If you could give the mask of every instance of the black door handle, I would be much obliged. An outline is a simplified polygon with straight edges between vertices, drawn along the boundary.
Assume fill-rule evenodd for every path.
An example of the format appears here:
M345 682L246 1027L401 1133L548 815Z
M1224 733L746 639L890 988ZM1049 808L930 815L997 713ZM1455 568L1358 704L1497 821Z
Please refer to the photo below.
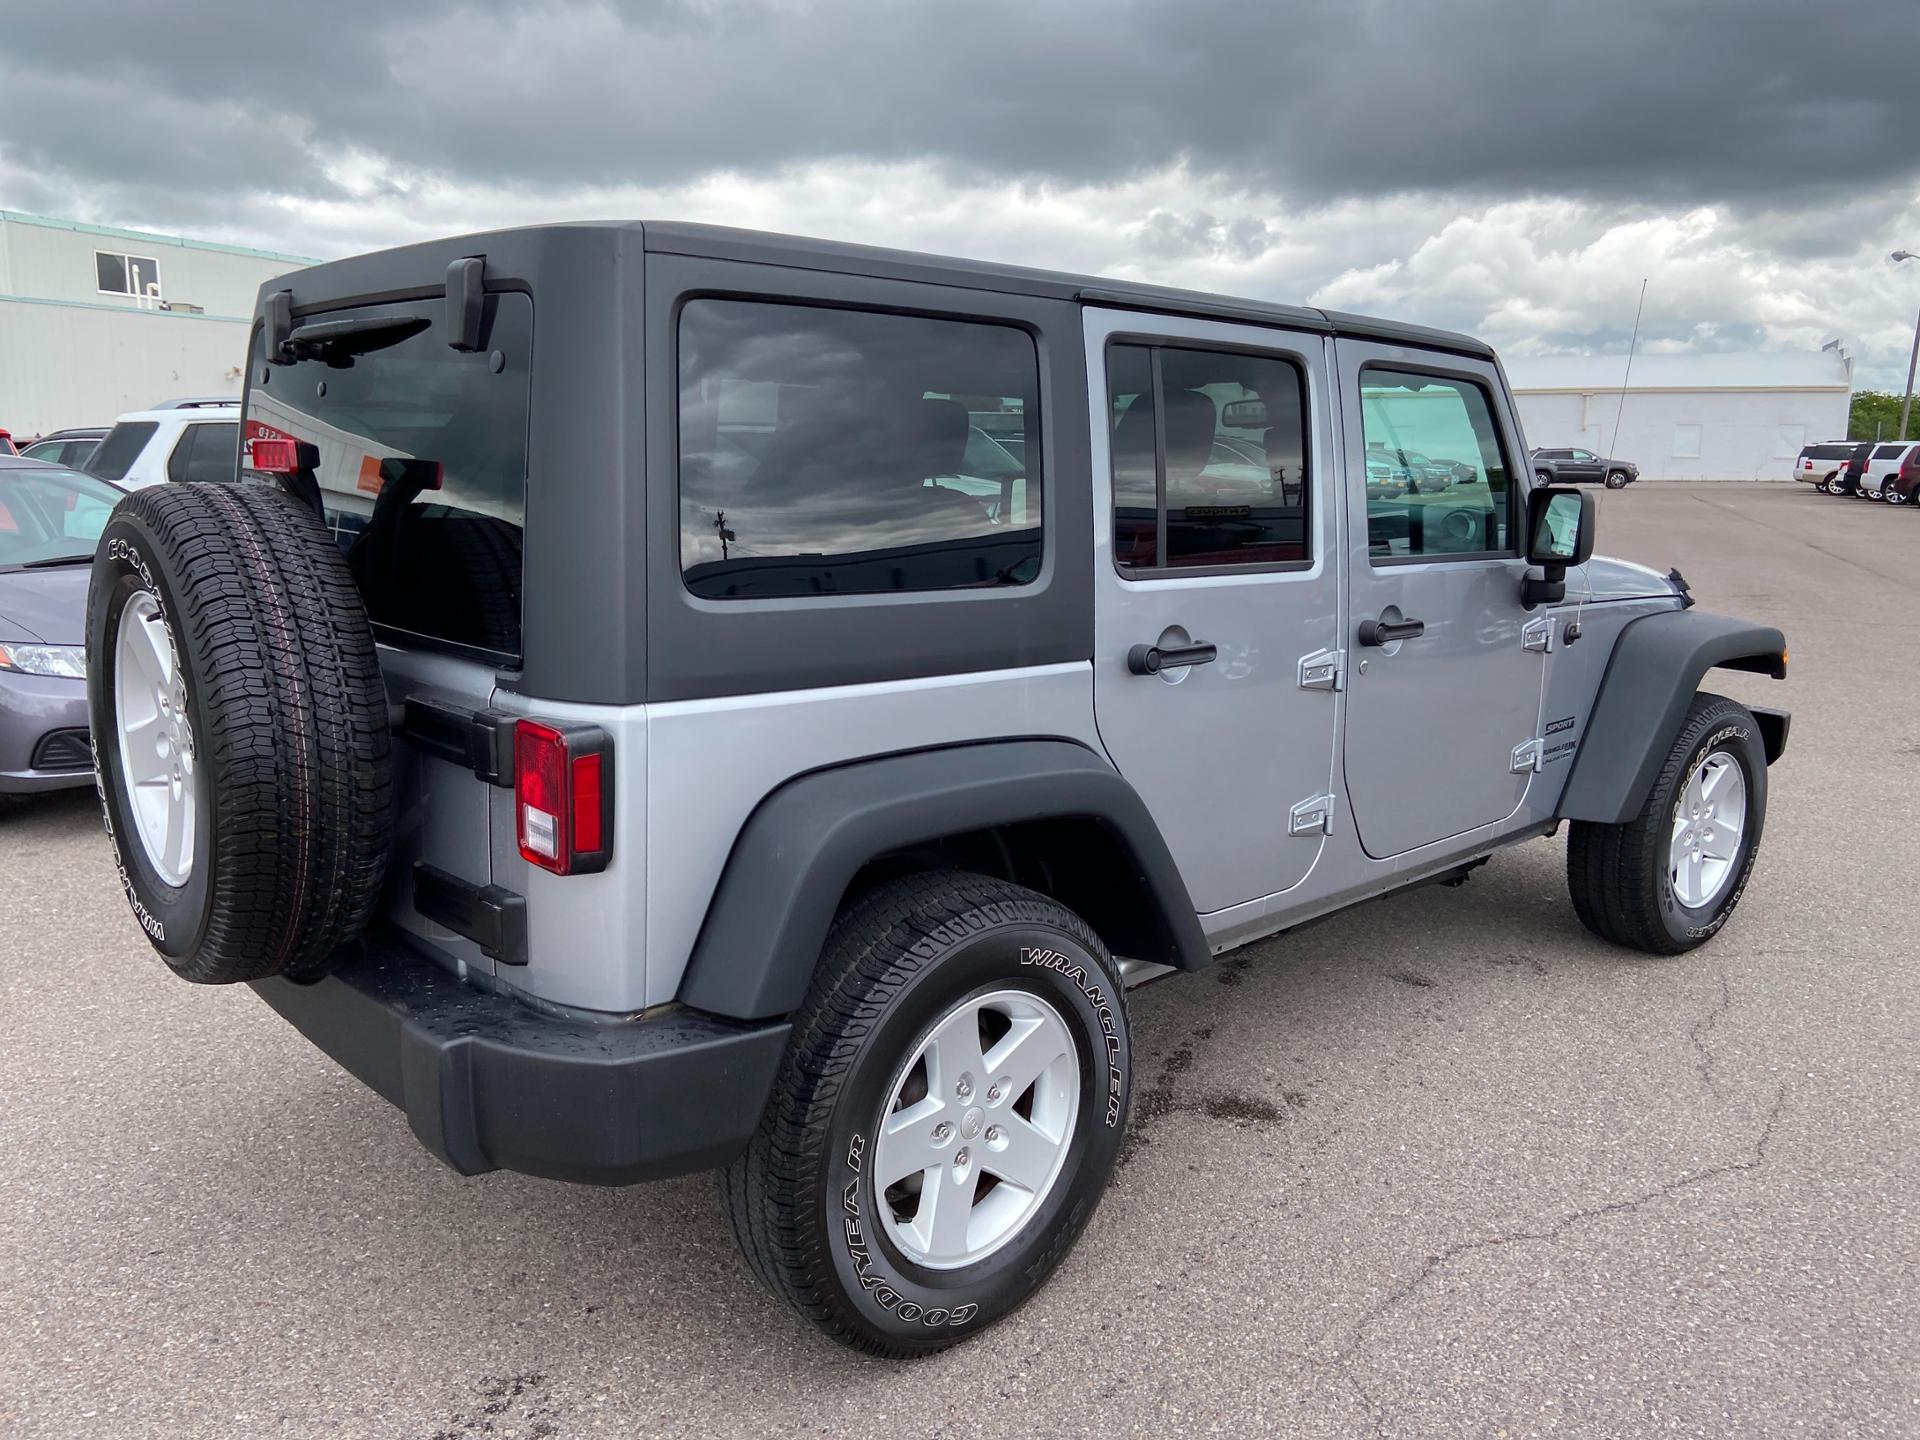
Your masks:
M1389 623L1369 619L1359 624L1357 638L1360 645L1367 646L1380 646L1421 636L1424 632L1424 622L1417 620L1405 620Z
M1165 670L1211 663L1217 657L1217 647L1210 643L1193 643L1185 646L1162 648L1143 644L1132 646L1127 657L1127 665L1130 672L1137 675L1153 675Z

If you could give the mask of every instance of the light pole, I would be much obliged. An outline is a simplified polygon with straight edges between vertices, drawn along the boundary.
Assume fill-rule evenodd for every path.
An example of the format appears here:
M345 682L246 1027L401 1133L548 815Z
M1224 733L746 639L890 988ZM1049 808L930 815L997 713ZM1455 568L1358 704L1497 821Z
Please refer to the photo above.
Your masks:
M1920 366L1920 317L1917 317L1914 343L1910 359L1909 371L1902 409L1899 439L1903 441L1907 438L1909 417L1913 400L1916 366ZM1896 263L1920 259L1920 255L1904 250L1892 252L1890 259Z

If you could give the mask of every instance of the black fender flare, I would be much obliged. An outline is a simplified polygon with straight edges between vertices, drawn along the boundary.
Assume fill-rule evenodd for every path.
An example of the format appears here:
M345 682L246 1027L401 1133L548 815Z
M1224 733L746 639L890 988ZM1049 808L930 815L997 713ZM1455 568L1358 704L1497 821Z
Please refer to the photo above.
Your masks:
M1138 887L1150 897L1161 921L1150 952L1128 957L1198 969L1212 958L1189 896L1164 840L1138 793L1105 758L1072 741L1040 739L984 742L901 754L811 772L789 780L768 794L745 821L721 874L677 995L682 1004L743 1021L788 1015L802 1005L839 905L860 870L879 856L951 837L1031 822L1089 820L1112 836L1131 873L1114 874L1113 885Z
M1646 801L1672 741L1707 670L1714 667L1764 673L1783 680L1786 672L1786 642L1780 629L1691 609L1658 612L1632 621L1621 630L1604 675L1556 814L1561 819L1621 824L1637 814ZM1769 712L1780 741L1767 743L1769 763L1784 749L1785 719Z

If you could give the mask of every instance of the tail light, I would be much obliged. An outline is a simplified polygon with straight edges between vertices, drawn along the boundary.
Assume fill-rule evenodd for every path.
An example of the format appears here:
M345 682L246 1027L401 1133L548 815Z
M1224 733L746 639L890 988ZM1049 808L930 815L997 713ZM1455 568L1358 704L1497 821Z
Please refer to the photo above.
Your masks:
M597 726L556 724L524 719L516 723L514 744L516 824L519 850L526 862L559 875L594 873L604 870L610 861L613 829L613 758L610 737Z
M254 438L249 444L249 468L265 473L294 473L298 468L297 443L289 439Z

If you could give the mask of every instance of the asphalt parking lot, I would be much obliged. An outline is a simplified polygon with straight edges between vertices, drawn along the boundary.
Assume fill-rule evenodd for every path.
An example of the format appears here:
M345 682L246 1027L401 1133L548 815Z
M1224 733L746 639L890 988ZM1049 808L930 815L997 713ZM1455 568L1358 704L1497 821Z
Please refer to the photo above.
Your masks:
M1727 674L1724 690L1795 711L1791 749L1773 772L1765 846L1738 918L1702 953L1664 962L1609 949L1581 930L1566 899L1563 840L1507 851L1460 889L1427 889L1374 904L1135 994L1137 1143L1079 1248L1034 1304L975 1342L919 1364L875 1362L832 1347L756 1288L733 1249L707 1176L612 1193L501 1176L463 1181L428 1158L396 1112L337 1070L244 989L191 989L153 960L117 889L91 794L37 802L0 823L0 1434L57 1436L949 1435L1083 1433L1896 1435L1920 1432L1920 981L1915 972L1920 834L1920 516L1785 485L1644 485L1599 497L1601 550L1685 572L1703 606L1781 624L1790 637L1791 680Z

